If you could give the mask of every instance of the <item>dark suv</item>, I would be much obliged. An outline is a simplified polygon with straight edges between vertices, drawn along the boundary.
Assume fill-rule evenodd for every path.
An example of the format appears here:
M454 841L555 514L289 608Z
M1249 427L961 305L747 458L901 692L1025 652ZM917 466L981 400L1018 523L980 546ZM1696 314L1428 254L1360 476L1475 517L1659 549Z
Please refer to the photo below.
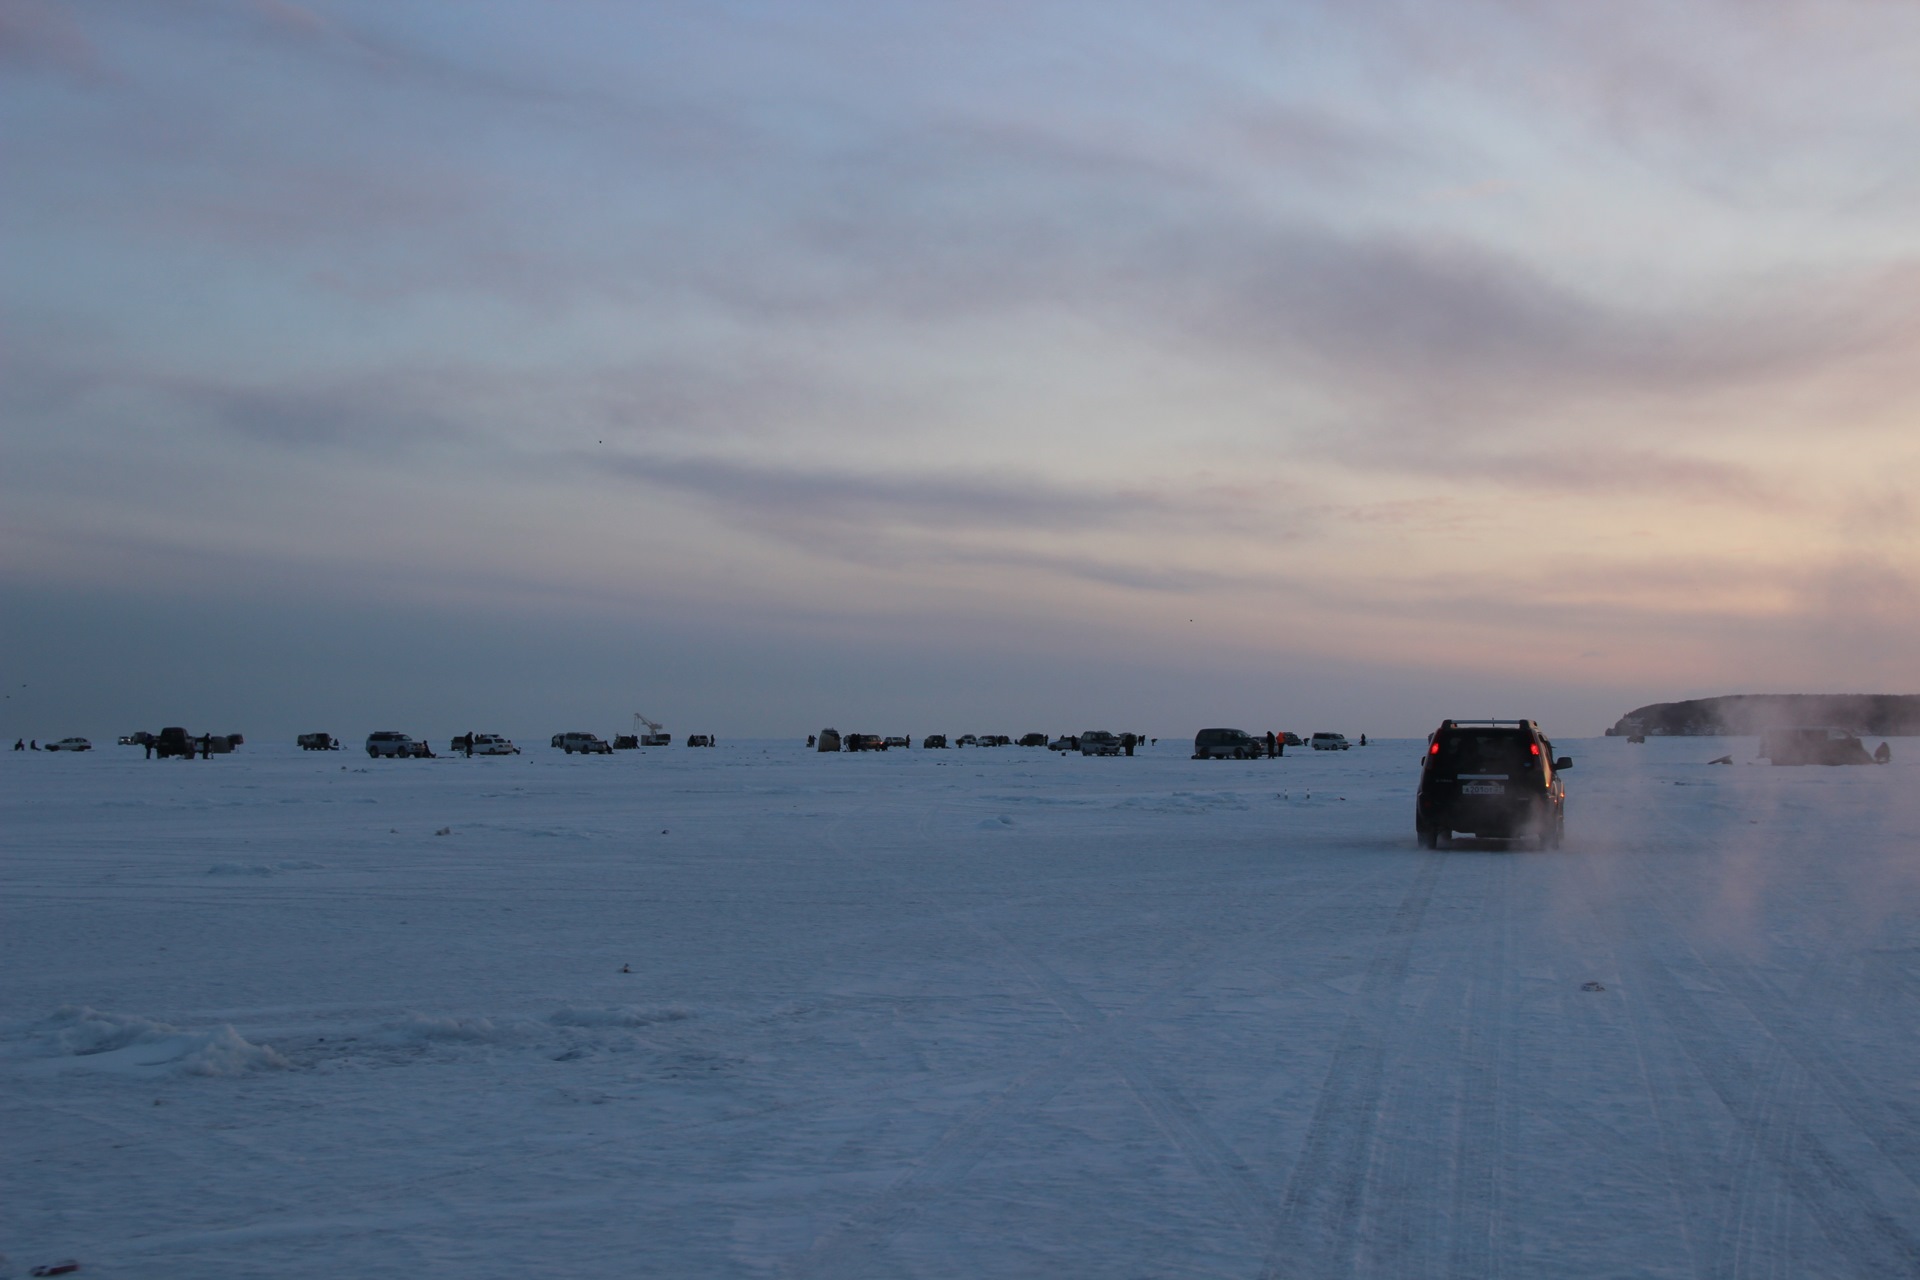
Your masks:
M1564 832L1564 789L1559 774L1573 765L1571 758L1554 758L1552 745L1534 721L1448 720L1429 736L1416 801L1416 832L1422 848L1447 847L1455 833L1498 839L1526 839L1543 848L1558 848Z

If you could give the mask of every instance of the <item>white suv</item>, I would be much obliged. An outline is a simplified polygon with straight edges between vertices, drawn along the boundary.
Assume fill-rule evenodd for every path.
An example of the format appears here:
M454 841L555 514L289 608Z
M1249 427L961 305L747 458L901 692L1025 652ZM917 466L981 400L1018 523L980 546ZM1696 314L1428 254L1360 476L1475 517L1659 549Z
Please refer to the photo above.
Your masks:
M414 752L414 742L408 735L392 731L376 731L369 735L365 744L367 753L371 758L387 757L392 758L413 756Z
M1313 750L1349 750L1351 745L1342 733L1316 732L1311 735L1310 745Z
M472 750L474 755L505 755L520 754L519 750L509 739L497 734L477 733L473 735Z
M601 754L611 754L611 746L595 734L584 732L571 732L560 735L560 745L566 753Z
M1079 735L1080 751L1083 756L1117 756L1121 754L1123 744L1118 736L1108 731L1086 731Z

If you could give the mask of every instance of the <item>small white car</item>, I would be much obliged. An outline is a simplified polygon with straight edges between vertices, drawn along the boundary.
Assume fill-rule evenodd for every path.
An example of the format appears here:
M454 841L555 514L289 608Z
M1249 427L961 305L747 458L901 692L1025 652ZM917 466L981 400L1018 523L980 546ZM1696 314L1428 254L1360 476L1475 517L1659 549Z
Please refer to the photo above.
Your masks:
M1083 756L1117 756L1121 754L1123 744L1118 736L1108 731L1087 731L1079 735L1080 751Z
M1314 750L1337 750L1344 751L1350 749L1351 745L1342 733L1316 732L1311 735L1309 746Z
M472 750L474 755L507 755L520 754L519 749L509 739L497 734L475 733L473 737Z
M49 751L85 751L93 749L89 740L81 737L70 737L54 742L48 743L42 750Z

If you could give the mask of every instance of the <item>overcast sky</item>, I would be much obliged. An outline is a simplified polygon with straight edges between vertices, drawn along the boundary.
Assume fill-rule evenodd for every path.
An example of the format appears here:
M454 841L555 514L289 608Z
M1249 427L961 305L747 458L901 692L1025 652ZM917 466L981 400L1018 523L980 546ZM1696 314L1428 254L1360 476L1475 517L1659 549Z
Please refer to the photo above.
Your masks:
M1920 6L1885 3L859 3L292 3L287 0L0 0L4 345L0 347L0 734L50 737L183 723L196 730L623 731L637 708L683 733L1145 731L1172 736L1208 724L1417 735L1443 715L1533 715L1563 737L1597 732L1638 702L1733 691L1918 691L1915 477L1920 435Z

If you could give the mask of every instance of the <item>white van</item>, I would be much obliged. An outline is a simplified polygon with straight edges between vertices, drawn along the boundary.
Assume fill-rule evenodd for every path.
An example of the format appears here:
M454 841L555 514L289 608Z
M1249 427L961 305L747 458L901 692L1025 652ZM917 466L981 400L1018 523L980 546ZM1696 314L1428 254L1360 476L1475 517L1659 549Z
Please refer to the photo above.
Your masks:
M1313 750L1349 750L1351 745L1344 735L1339 733L1316 732L1311 735L1310 745Z

